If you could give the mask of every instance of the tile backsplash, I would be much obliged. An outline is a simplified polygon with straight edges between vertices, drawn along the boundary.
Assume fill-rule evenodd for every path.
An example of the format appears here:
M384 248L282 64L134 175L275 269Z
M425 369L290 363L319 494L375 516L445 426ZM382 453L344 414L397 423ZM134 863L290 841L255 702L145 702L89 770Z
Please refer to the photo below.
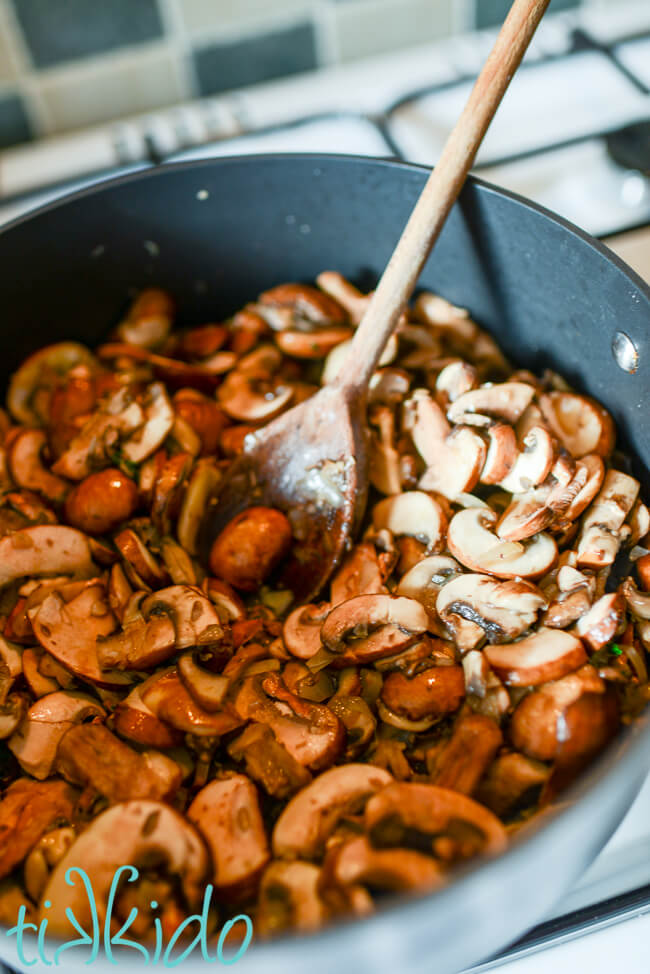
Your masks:
M430 41L502 21L511 0L0 0L0 148L38 138L200 97ZM579 5L580 0L551 0L551 11ZM606 0L581 0L595 4Z

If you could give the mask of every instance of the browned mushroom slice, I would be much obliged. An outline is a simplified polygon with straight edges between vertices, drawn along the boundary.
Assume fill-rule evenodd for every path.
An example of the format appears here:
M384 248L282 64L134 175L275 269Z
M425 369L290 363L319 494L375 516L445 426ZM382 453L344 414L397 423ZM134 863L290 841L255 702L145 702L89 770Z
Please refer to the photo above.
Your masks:
M24 650L22 658L23 672L26 682L33 696L37 699L57 691L61 688L58 683L54 678L44 675L40 670L39 663L43 655L43 651L39 648L36 649L30 648Z
M75 342L63 342L40 349L26 359L12 377L9 386L7 397L7 404L11 413L16 420L28 426L35 426L45 425L46 416L42 414L37 397L38 390L42 388L50 389L60 378L66 376L76 365L86 365L93 373L97 367L97 360L86 347Z
M237 902L255 893L262 872L270 859L269 846L261 813L256 788L248 778L240 773L227 778L213 781L198 792L187 811L187 817L198 829L204 838L211 853L213 866L213 884L218 898L230 902Z
M361 811L369 797L393 781L392 776L386 771L371 765L350 763L324 772L292 799L282 812L275 825L272 838L273 854L279 857L310 859L320 858L328 838L341 818L347 814L356 814Z
M421 603L433 619L436 615L436 602L440 589L463 571L461 565L454 559L448 556L434 555L423 559L404 574L398 584L396 591L397 595L415 599Z
M19 578L27 576L31 578L52 575L70 575L76 578L89 578L96 574L87 537L75 529L59 525L39 525L22 529L0 539L0 588Z
M588 454L609 455L613 449L615 438L615 430L613 422L606 410L591 398L566 392L556 391L542 395L539 400L541 411L552 432L575 458L580 458Z
M130 436L122 446L122 453L125 459L132 463L140 463L156 451L163 442L172 428L174 421L174 412L164 385L160 383L153 383L147 387L143 401L144 415L144 423L141 428L134 432Z
M49 930L59 937L75 936L75 930L68 918L70 910L79 925L88 930L92 921L91 906L83 883L77 882L72 886L65 880L69 869L82 867L90 879L99 922L105 924L109 893L116 871L125 864L147 869L152 861L177 883L183 900L178 906L179 910L191 910L200 905L209 868L208 853L196 829L177 812L161 802L137 800L117 805L100 814L78 838L55 868L42 895L40 921L46 915L49 922Z
M555 760L561 743L574 731L569 722L570 708L584 695L591 697L605 695L606 685L592 666L588 665L556 681L546 683L522 699L513 713L510 725L510 736L515 747L531 758L543 761ZM608 704L603 714L610 709Z
M321 649L322 645L320 634L321 627L331 608L330 603L320 603L320 604L300 606L292 611L285 621L283 629L283 640L288 651L294 656L307 661Z
M30 707L23 722L9 741L8 746L19 762L24 771L41 781L50 776L55 763L57 750L61 738L72 726L81 722L90 717L106 717L105 710L91 697L81 693L69 691L57 691L44 696Z
M85 726L75 726L66 731L59 743L56 762L58 772L71 783L87 787L106 797L111 804L132 799L157 799L169 798L175 794L182 781L182 773L177 763L158 752L155 762L149 761L146 753L138 753L114 735L102 724L93 723Z
M323 368L321 376L321 385L329 384L333 382L341 368L351 345L351 338L336 346L329 354ZM399 348L397 336L393 334L387 343L378 363L380 367L388 366L396 359ZM388 383L393 387L403 388L404 382L403 376L409 376L404 369L396 370L386 370L390 372L396 371L401 373L402 379L398 380L393 376ZM370 381L369 388L376 388L378 383L382 385L382 380L380 375L381 369L377 369ZM369 402L384 402L384 397L381 392L376 397L373 393L369 393ZM411 379L407 378L406 391Z
M377 553L375 546L367 541L354 546L352 550L346 557L330 582L330 604L334 606L360 595L370 595L385 592L385 588Z
M115 544L126 563L126 569L129 577L133 576L134 584L139 579L146 584L156 588L169 582L167 573L162 569L153 556L148 550L136 532L131 528L127 528L118 533L113 539Z
M466 393L476 388L478 384L477 370L473 366L461 360L456 360L445 366L439 373L436 379L435 388L444 406L453 403Z
M277 739L300 764L315 771L328 767L337 759L343 749L345 738L345 731L341 722L326 706L303 700L290 692L276 673L245 678L233 702L234 711L242 721L250 720L269 725Z
M404 405L404 428L410 432L416 449L428 467L418 484L422 489L434 491L452 499L465 492L471 491L477 483L486 458L486 445L478 434L467 428L460 428L451 433L451 428L441 409L426 390L418 389Z
M377 847L410 846L412 834L421 834L423 841L431 840L433 853L445 851L443 858L467 858L477 853L494 854L503 851L506 846L506 833L501 823L490 811L471 799L457 792L429 784L401 782L388 785L369 800L365 809L364 822L372 844Z
M458 709L465 696L465 681L462 667L455 665L449 666L441 665L427 668L410 677L398 672L391 673L385 678L380 698L393 713L414 721L429 717L441 717Z
M625 625L625 598L623 594L616 592L607 594L598 599L588 611L578 619L576 626L576 632L587 644L591 650L597 651L612 641Z
M542 617L543 624L549 628L564 629L576 622L582 615L588 612L591 607L592 600L586 585L559 595L550 605Z
M422 491L407 491L384 499L374 506L372 514L374 528L378 530L387 529L394 535L399 537L404 535L416 538L426 546L427 552L432 552L441 544L446 532L447 520L441 505L430 495Z
M329 916L329 912L320 894L321 869L314 864L302 862L287 862L273 861L267 868L262 877L256 914L256 927L262 937L270 937L289 930L306 932L315 930L322 926Z
M163 344L171 329L174 310L173 302L167 293L157 288L147 288L142 291L132 303L125 316L117 327L116 332L120 339L129 344L135 345L150 349L158 347Z
M322 328L308 332L295 330L289 330L278 332L275 337L276 342L281 350L287 355L300 359L315 360L325 358L333 349L351 338L353 333L349 327L338 326L334 327Z
M123 701L118 704L113 714L113 725L117 734L141 745L164 750L180 744L183 739L182 732L169 726L157 717L150 708L145 705L140 694L140 687L136 686Z
M324 867L326 874L343 886L359 883L378 890L409 892L430 890L442 886L445 881L445 874L439 863L432 856L407 848L395 848L375 849L364 835L335 845L327 857Z
M214 462L211 458L203 458L196 463L192 472L184 494L176 528L178 540L185 550L191 555L196 555L198 551L197 542L199 532L208 501L214 494L219 483L221 475Z
M368 414L368 421L371 433L369 445L369 458L368 475L371 485L384 494L397 494L401 489L401 477L400 456L395 444L395 416L391 407L380 405L375 405L370 407Z
M243 720L226 711L210 712L201 707L183 684L176 668L173 667L156 675L140 687L142 701L160 720L185 733L207 737L222 736L242 725Z
M483 466L480 475L480 482L486 484L498 484L506 478L517 461L519 454L516 435L512 427L503 423L494 423L486 431L489 441L489 445Z
M449 525L447 541L450 552L465 566L477 572L489 573L502 578L537 578L547 573L557 557L557 547L555 541L545 533L538 534L525 544L518 542L499 541L495 533L497 515L493 510L482 508L467 508L454 515Z
M584 517L578 545L578 565L599 568L613 563L621 543L621 529L637 498L640 484L637 480L617 470L608 470L600 491Z
M269 373L256 374L252 372L242 371L240 367L229 374L219 388L218 392L219 400L225 412L232 418L241 422L254 423L268 422L286 408L292 400L294 393L293 387L280 378L275 378Z
M473 795L483 775L493 760L503 741L502 735L498 725L494 720L480 714L470 712L460 716L454 726L452 737L437 755L434 767L430 768L431 780L434 785L468 795Z
M337 693L328 702L329 709L340 719L346 730L346 742L345 757L349 760L358 756L365 751L374 737L377 725L377 721L366 700L360 696Z
M155 615L147 621L129 605L125 616L122 629L97 638L96 645L96 657L101 669L142 670L161 664L176 652L176 633L172 619L163 615ZM137 593L130 602L141 602L145 593Z
M513 465L508 473L499 483L502 488L514 494L524 492L543 483L551 471L555 458L555 451L552 439L547 431L541 427L533 427L526 435L523 440L524 449L520 451Z
M200 645L220 640L224 631L214 605L200 589L187 585L176 585L152 593L142 603L142 614L149 619L156 616L167 616L173 622L176 634L176 649L182 649L196 645Z
M601 458L596 455L588 455L577 461L574 479L569 486L570 491L574 482L579 482L584 479L584 483L571 498L568 506L561 509L561 513L566 521L573 521L582 514L598 493L602 485L605 474L605 467Z
M518 752L509 752L496 758L481 781L476 793L477 799L497 815L503 817L513 813L520 807L536 803L540 790L549 778L551 768Z
M428 616L423 606L414 599L378 594L358 596L335 607L328 616L321 629L321 640L329 651L338 654L340 664L365 663L392 655L411 643L428 628Z
M58 822L72 818L79 792L60 779L39 782L25 778L20 778L12 783L6 791L0 803L0 878L7 876L23 859L40 838Z
M632 614L639 619L644 620L650 620L650 594L640 592L634 583L631 578L627 578L623 584L621 591ZM637 561L637 572L639 569L639 564Z
M256 310L275 330L284 330L289 327L296 327L300 330L327 327L333 324L347 324L348 317L343 307L328 293L307 284L287 283L278 285L264 292L259 296Z
M403 402L408 395L412 378L405 370L394 367L385 367L377 370L372 376L369 384L368 395L370 404L380 403L389 406L394 406Z
M39 605L30 611L29 616L36 636L43 647L59 662L82 680L106 687L118 687L133 682L129 675L102 669L97 657L97 639L109 635L116 628L116 621L106 602L103 584L90 584L77 596L66 602L59 592L53 592Z
M557 512L549 505L550 487L543 486L523 493L515 495L498 522L496 532L499 538L506 541L520 541L533 536L548 527L554 520Z
M150 517L155 528L163 535L170 534L172 529L172 524L178 515L183 494L186 487L186 482L193 465L193 457L185 451L174 455L164 462L156 479L153 486L150 507Z
M452 632L459 648L463 650L473 649L485 638L490 642L504 642L519 636L534 624L537 618L537 613L548 605L542 593L536 586L521 580L498 581L486 575L466 574L453 579L440 590L436 603L437 612L444 623Z
M484 652L490 664L500 678L508 685L523 686L532 686L558 679L575 670L586 662L586 654L582 641L571 634L560 629L547 629L543 627L530 635L516 642L505 645L485 647Z
M534 387L526 383L510 381L505 383L483 386L465 393L453 402L447 412L448 419L455 424L472 424L489 426L492 419L500 419L512 424L516 422L530 403L535 393Z
M4 690L0 702L0 740L10 738L17 730L25 718L30 702L28 694L15 692L7 695Z
M312 779L311 773L291 755L285 747L278 742L269 725L252 723L246 728L243 733L228 745L228 753L236 761L244 761L246 773L263 787L268 794L281 800L290 798L302 788L309 784Z
M49 471L43 461L42 454L47 442L46 434L40 429L22 429L12 441L7 456L9 468L14 481L21 488L32 490L42 495L55 504L61 503L69 489L69 484Z
M148 364L156 377L171 388L189 386L207 392L212 392L219 383L219 376L233 368L237 361L236 354L227 351L217 352L200 364L189 364L180 360L163 356L140 347L123 343L107 343L97 349L98 358L107 361L121 358Z

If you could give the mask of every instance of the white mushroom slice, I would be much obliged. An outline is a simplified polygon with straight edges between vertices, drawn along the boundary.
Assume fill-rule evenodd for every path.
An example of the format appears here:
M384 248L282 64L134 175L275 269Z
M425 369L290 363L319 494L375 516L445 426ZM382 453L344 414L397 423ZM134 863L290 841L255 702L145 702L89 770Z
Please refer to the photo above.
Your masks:
M63 525L39 525L17 531L0 539L0 588L21 577L37 577L66 574L79 578L90 578L97 572L92 561L90 546L87 537L78 530Z
M314 859L322 855L327 838L334 830L340 818L346 814L358 814L369 797L393 781L392 775L380 768L367 764L350 763L324 772L295 796L283 810L274 827L272 842L274 855L286 858Z
M198 534L208 501L215 492L221 477L221 475L212 458L205 458L198 461L195 465L185 491L180 512L177 523L177 536L180 543L191 555L196 555L198 550L197 545Z
M615 437L615 429L612 419L603 407L588 397L566 392L555 391L541 396L539 402L542 413L552 432L575 458L580 458L588 454L609 455L613 449Z
M497 517L496 513L488 509L468 508L457 513L450 522L447 539L449 550L463 564L474 571L492 574L502 578L537 578L545 574L557 558L557 547L554 540L545 533L538 534L526 545L516 542L499 541L494 533Z
M515 423L530 403L535 393L534 387L522 382L507 382L499 384L488 385L466 392L453 403L447 411L448 420L454 424L475 423L479 425L488 425L492 418L501 419L509 423ZM483 422L483 417L488 417L487 423Z
M430 890L445 884L445 870L433 856L407 848L375 849L364 835L337 844L326 859L326 869L338 883L345 887L355 883L366 884L372 888L390 891L410 892Z
M500 482L500 486L511 493L520 493L542 484L550 472L554 462L555 454L552 440L548 432L540 427L533 427L527 434L523 441L524 449L519 454L509 473Z
M346 310L351 320L356 324L360 323L371 298L371 294L364 294L354 285L339 273L334 271L323 271L317 276L316 280L318 287L337 302L340 306Z
M195 828L178 813L162 802L138 800L117 805L100 814L79 837L55 868L45 888L41 902L39 922L47 916L50 931L56 936L71 937L76 933L65 912L71 910L81 928L89 929L92 921L90 904L84 884L78 879L71 885L65 880L69 869L83 868L91 882L100 925L106 921L108 895L117 870L126 864L144 868L153 860L164 863L164 870L179 881L185 903L191 908L199 905L209 864L207 852Z
M455 559L447 556L434 555L423 559L401 577L396 590L397 596L404 596L415 599L421 603L433 618L436 613L436 601L440 590L454 578L462 573L463 569Z
M312 863L296 861L292 862L272 861L265 871L261 881L256 914L256 928L262 937L277 935L285 930L308 932L321 928L328 918L329 912L320 894L322 878L320 868Z
M223 636L223 630L218 613L209 598L198 588L187 585L176 585L154 592L144 600L141 607L144 617L148 619L153 615L163 614L171 617L176 633L176 648L180 649L216 641Z
M54 766L59 743L64 734L75 724L79 723L89 717L105 717L105 710L91 697L81 693L69 691L58 691L42 697L30 707L23 721L8 743L8 747L16 757L24 771L40 781L50 776Z
M320 632L322 624L331 610L331 603L321 603L317 605L302 605L293 610L285 621L283 629L283 640L288 651L294 656L300 659L307 660L316 654L322 647Z
M519 453L516 436L512 427L503 423L495 423L486 430L489 441L487 453L480 476L481 483L488 484L498 484L507 477L517 460Z
M630 610L635 617L646 621L650 621L650 593L641 593L629 576L623 584L622 591L625 597Z
M625 543L631 548L638 544L648 533L650 529L650 512L647 507L641 500L637 500L626 522L631 532Z
M456 340L462 344L471 344L477 336L479 329L475 322L470 318L468 310L454 305L450 302L438 295L425 291L417 296L414 306L415 315L421 320L441 331L444 337L449 337Z
M612 564L615 558L621 543L621 529L637 498L640 484L637 480L617 470L609 470L605 477L602 488L584 518L577 549L579 566L598 568Z
M53 375L63 377L72 369L79 365L84 365L94 372L98 364L93 354L84 346L75 342L62 342L40 349L26 359L10 380L7 398L8 407L13 417L18 421L26 425L44 425L45 418L40 413L34 398L42 381Z
M571 634L560 629L548 629L543 627L529 636L508 645L486 646L483 651L491 666L505 684L517 686L532 686L558 679L577 669L587 661L587 656L581 640Z
M380 492L384 494L397 494L401 489L401 476L400 455L394 445L395 437L395 418L393 410L386 406L375 406L369 411L368 419L371 430L369 449L368 476L371 484Z
M122 453L125 459L133 463L140 463L159 448L171 430L174 424L175 415L164 385L156 381L147 387L144 403L145 421L143 426L130 436L128 440L122 445Z
M294 395L294 388L281 379L274 380L272 372L247 370L240 363L239 367L228 374L218 390L219 402L226 413L235 420L251 423L266 422L278 415L287 407Z
M403 369L386 367L378 369L370 379L368 390L368 398L369 404L379 403L392 406L402 403L408 395L410 389L411 375Z
M121 686L132 682L131 676L100 668L97 656L97 638L109 635L116 627L116 620L105 601L105 593L101 583L88 586L67 604L57 591L49 595L43 601L28 612L36 636L41 645L59 662L80 679L105 687Z
M42 453L47 443L46 433L38 429L23 429L12 441L7 454L8 465L12 476L17 485L25 489L36 491L54 503L61 503L69 489L69 484L49 471L43 462Z
M476 369L465 361L458 360L444 367L438 375L435 385L436 391L444 396L447 403L453 403L466 393L476 388L478 381Z
M530 537L545 529L553 520L555 513L548 505L550 489L546 487L541 487L522 494L515 494L511 503L504 512L498 523L496 533L502 539L508 541L519 541Z
M108 465L107 448L110 444L114 444L118 437L124 438L140 428L144 422L145 416L141 406L133 400L127 386L122 386L100 408L93 413L70 443L65 451L51 468L53 472L77 481L85 479L96 469Z
M484 637L490 642L500 643L522 634L535 623L538 611L546 607L547 603L539 589L524 581L498 581L488 576L475 574L464 574L452 580L439 591L436 606L439 616L453 633L460 650L474 649ZM473 629L468 633L465 628L467 623L478 630L478 639Z
M0 666L6 667L5 671L12 682L23 672L23 647L13 643L0 634Z
M397 537L405 535L413 537L425 544L429 551L434 550L444 537L447 520L440 504L428 494L422 491L407 491L384 499L374 506L372 514L374 528L378 530L385 528Z
M230 903L254 894L262 871L270 859L269 847L255 786L245 775L236 774L228 778L212 781L197 793L187 811L187 817L198 829L204 838L211 853L213 865L213 881L217 896Z
M625 598L623 594L616 592L604 595L594 603L590 610L579 618L575 628L577 633L588 645L592 651L598 651L614 639L622 627L625 617Z
M460 428L450 434L450 427L442 411L427 390L418 389L404 405L404 428L410 432L416 448L428 467L418 485L424 490L431 490L453 499L460 494L471 491L476 484L485 461L486 453L485 443L478 434L466 428Z
M425 632L428 626L428 616L423 606L414 599L379 594L358 596L339 605L332 610L321 628L321 639L327 649L340 655L341 660L352 663L368 662L391 655L413 642L415 637Z

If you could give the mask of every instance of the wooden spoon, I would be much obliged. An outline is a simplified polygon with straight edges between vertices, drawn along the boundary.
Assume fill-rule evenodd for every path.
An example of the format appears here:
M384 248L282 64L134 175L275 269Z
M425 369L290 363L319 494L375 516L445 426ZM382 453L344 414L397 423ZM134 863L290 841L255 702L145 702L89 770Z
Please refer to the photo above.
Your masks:
M543 15L550 0L515 0L459 119L448 138L439 161L431 173L372 298L336 380L313 396L246 438L243 454L232 464L208 510L202 532L204 553L231 519L248 507L261 505L285 511L293 529L294 543L281 580L301 602L316 596L339 561L364 514L367 492L367 448L366 397L368 382L410 296L430 252L461 189L489 125Z

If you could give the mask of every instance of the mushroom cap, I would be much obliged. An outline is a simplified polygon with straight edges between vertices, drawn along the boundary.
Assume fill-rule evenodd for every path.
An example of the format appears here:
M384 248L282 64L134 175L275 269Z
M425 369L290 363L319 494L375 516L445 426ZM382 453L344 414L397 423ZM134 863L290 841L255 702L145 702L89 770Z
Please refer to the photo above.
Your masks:
M484 653L495 672L507 685L524 686L532 686L556 680L577 669L588 660L582 641L572 634L559 629L549 629L542 627L529 636L507 645L488 646L484 649Z
M413 490L397 494L386 498L374 506L372 516L375 529L389 529L395 536L407 535L422 541L429 549L433 548L440 542L446 527L446 518L441 506L433 497L423 491Z
M297 658L307 660L316 654L322 647L320 632L322 624L331 609L330 603L300 605L290 613L283 626L283 641L288 651Z
M57 750L60 740L71 727L89 717L105 717L106 713L96 700L85 694L74 691L56 691L40 698L28 710L24 720L8 742L8 746L19 762L24 771L41 781L49 776L55 764Z
M77 879L72 887L66 881L66 872L72 868L83 868L91 881L100 923L105 921L108 895L116 870L126 864L143 867L152 854L164 857L167 872L178 878L186 903L191 907L198 905L208 871L209 859L204 845L194 826L163 802L137 800L116 805L97 816L77 839L54 869L43 893L41 903L52 902L49 909L41 905L39 920L47 916L50 931L59 936L70 936L75 932L65 913L69 907L80 925L86 929L91 920L88 898L83 884Z
M280 857L310 859L317 858L322 854L326 841L343 815L359 811L370 796L393 781L392 775L380 768L366 764L349 763L324 772L292 798L278 818L273 831L272 844L274 855Z
M501 578L535 578L546 574L557 558L557 546L552 537L544 533L539 533L525 546L520 543L500 542L494 532L497 516L493 510L482 508L467 508L454 515L449 525L447 540L449 550L465 566L477 572L493 574Z
M96 574L87 537L76 529L60 525L45 524L21 529L0 539L0 588L21 577L40 577L50 575L71 575L77 578L89 578Z

